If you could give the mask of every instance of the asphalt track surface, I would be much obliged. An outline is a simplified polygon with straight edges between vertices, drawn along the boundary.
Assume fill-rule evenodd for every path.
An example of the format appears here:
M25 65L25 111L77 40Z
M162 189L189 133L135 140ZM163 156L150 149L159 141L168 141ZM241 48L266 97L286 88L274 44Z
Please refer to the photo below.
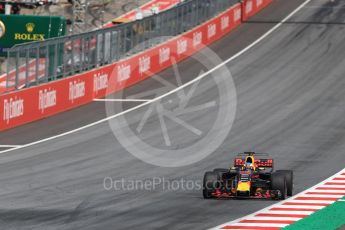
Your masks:
M115 138L107 122L48 142L2 154L0 158L0 229L204 229L215 226L253 212L271 204L275 201L221 200L203 200L200 190L166 190L161 187L151 191L138 190L126 191L105 190L103 184L104 177L129 180L149 180L156 177L164 177L169 181L182 179L200 181L205 171L218 167L228 167L233 153L251 150L270 153L275 159L277 169L291 169L295 171L295 191L299 192L319 182L344 168L345 156L345 104L343 100L345 96L345 42L345 2L339 1L314 0L286 23L256 46L227 65L232 73L237 92L237 106L236 117L231 131L224 142L212 155L192 165L178 168L166 168L149 165L132 156ZM105 106L103 102L96 102L54 117L1 133L0 140L3 145L20 145L76 128L105 117ZM279 0L228 36L211 46L212 50L225 60L263 34L304 1L298 0ZM196 105L218 99L219 93L212 80L203 79L191 103ZM155 146L162 147L163 140L157 117L153 116L146 127L143 139ZM217 111L206 110L183 117L185 121L201 129L206 129ZM202 67L192 58L178 65L184 82L196 77ZM172 137L178 137L186 143L195 141L195 136L175 124L169 123L168 128ZM149 80L126 91L127 96L159 87L159 83ZM141 109L125 116L130 127L135 127L146 109ZM168 69L159 75L174 83L175 79L172 69ZM134 104L126 103L124 107L129 108ZM181 147L173 142L174 149Z

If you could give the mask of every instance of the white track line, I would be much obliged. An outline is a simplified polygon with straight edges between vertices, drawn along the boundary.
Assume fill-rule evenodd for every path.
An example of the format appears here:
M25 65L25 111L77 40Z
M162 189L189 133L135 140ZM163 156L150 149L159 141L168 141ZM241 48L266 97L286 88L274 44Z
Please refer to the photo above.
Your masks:
M335 185L331 184L333 185L324 185L319 187L320 189L321 190L326 191L325 187L326 188L329 188L331 191L333 187L334 188L340 189L338 188L342 189L341 188L345 190L345 185L339 184Z
M330 194L335 192L333 191L338 189L337 187L333 188L335 187L327 187L325 188L321 190L322 189L317 189L317 192L316 190L311 192L313 192L312 194L310 191L306 192L306 195L313 194ZM345 187L344 190L344 191L339 190L338 193L344 193L345 191ZM336 195L340 195L338 194L333 194ZM343 188L339 188L342 189L343 189ZM338 186L340 186L339 184ZM318 188L320 188L319 186ZM329 191L330 190L332 191Z
M345 175L340 175L336 178L344 178L345 180Z
M246 220L255 220L253 221L258 220L287 220L296 221L301 219L303 218L295 217L248 217L250 218L246 218Z
M323 197L336 198L340 198L344 196L345 195L338 195L322 194L301 194L301 197L306 197L310 198L315 197Z
M236 226L241 227L239 226L244 227L244 226L249 227L256 227L260 226L269 227L277 227L281 228L286 226L290 224L286 224L272 223L271 224L269 223L260 224L256 223L236 223L235 226L238 227Z
M325 207L326 206L322 206L308 205L282 205L278 207L281 208L286 208L301 209L321 209Z
M288 200L287 202L298 203L304 203L319 204L328 204L326 205L333 203L333 201L323 201L325 200L320 201L316 200L317 201L313 200L300 200L290 199L292 200Z
M21 145L0 145L0 148L16 148L21 147Z
M315 212L313 211L309 211L293 210L269 210L268 214L291 214L298 215L296 214L301 215L309 215ZM243 219L247 219L245 216Z
M148 99L114 99L107 98L103 99L95 99L92 101L99 102L148 102L152 100Z
M158 101L165 97L166 97L182 89L195 83L196 82L201 80L207 76L211 73L225 65L234 60L258 44L262 41L269 36L279 28L288 20L294 15L302 9L305 5L312 0L307 0L297 8L286 17L280 22L273 27L259 38L242 50L223 62L219 64L213 68L205 72L194 79L174 89L167 93L162 95L155 98L150 101L148 101L117 114L110 116L100 120L78 128L73 130L50 137L46 138L30 143L12 149L0 151L0 154L5 153L23 148L29 147L38 144L48 141L56 139L67 135L75 133L80 131L97 125L116 118L123 115L136 110L150 104Z

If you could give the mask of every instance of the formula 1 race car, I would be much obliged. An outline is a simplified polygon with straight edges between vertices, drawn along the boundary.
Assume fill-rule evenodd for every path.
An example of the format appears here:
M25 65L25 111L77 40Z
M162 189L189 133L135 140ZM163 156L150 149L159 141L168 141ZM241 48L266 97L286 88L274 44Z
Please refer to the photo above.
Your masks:
M292 196L293 188L293 172L290 170L278 170L273 173L273 159L268 158L266 154L262 154L251 152L246 152L237 155L234 160L234 166L229 169L223 169L219 168L215 169L211 172L206 172L204 176L203 185L203 196L205 199L214 198L247 198L270 199L284 199L288 196ZM261 157L265 156L265 158L256 158L257 156Z

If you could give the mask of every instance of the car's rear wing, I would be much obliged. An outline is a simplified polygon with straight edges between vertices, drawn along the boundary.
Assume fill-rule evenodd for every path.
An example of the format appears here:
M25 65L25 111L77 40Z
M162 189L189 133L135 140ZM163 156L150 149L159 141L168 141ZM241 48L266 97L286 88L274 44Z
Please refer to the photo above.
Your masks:
M268 157L269 155L268 153L264 153L248 152L243 152L245 153L239 153L235 155L238 157L242 157L253 156L256 157L254 156L264 157L262 156Z
M266 168L268 167L273 168L273 159L256 159L254 160L257 167L266 167ZM235 158L234 161L234 166L237 167L241 167L245 165L245 158Z

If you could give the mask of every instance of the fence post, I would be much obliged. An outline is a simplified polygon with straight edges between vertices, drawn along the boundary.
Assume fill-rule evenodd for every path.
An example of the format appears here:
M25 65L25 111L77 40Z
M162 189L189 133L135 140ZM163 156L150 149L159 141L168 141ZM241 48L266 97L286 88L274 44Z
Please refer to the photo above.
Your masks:
M29 62L29 58L30 52L29 54L30 49L29 47L29 49L25 49L25 55L26 53L25 58L25 84L26 88L28 86L30 81L29 80L29 67L30 69Z
M36 58L35 69L35 73L36 85L40 84L39 83L39 68L40 54L39 55L40 50L40 46L39 45L36 49Z
M15 70L16 74L15 79L15 89L18 89L19 79L19 54L18 50L16 50L15 65Z

